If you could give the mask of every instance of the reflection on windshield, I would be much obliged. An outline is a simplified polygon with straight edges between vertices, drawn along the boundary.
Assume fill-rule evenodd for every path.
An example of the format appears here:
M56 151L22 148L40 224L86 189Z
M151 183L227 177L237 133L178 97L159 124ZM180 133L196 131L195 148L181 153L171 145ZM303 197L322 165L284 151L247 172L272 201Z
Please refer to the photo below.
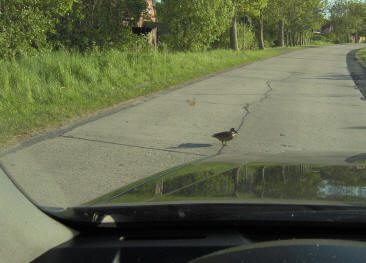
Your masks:
M365 159L366 74L360 63L366 63L366 2L358 0L161 0L22 0L10 1L0 0L0 164L38 205L52 207L76 207L92 200L98 202L153 202L174 201L278 199L285 200L328 200L359 201L363 190L352 171L304 165L253 164L241 167L220 163L186 167L186 170L161 176L160 171L204 160L221 159L269 161L264 157L285 154L300 154L294 162L305 163L301 156L312 153L313 160L327 152L338 156L331 163L341 164L350 156ZM336 184L337 171L352 178ZM326 169L334 169L330 178Z
M147 183L140 182L134 185L127 186L88 204L95 204L108 202L115 203L144 202L189 201L231 200L244 201L277 200L292 201L330 201L353 202L366 202L366 169L364 165L352 166L327 166L303 164L297 165L254 163L238 167L234 164L220 163L205 163L207 164L192 165L158 178Z
M329 181L325 180L323 182L324 186L319 188L319 196L323 197L324 198L330 198L334 196L339 196L339 195L351 197L360 197L365 198L366 196L366 186L348 186L332 185Z

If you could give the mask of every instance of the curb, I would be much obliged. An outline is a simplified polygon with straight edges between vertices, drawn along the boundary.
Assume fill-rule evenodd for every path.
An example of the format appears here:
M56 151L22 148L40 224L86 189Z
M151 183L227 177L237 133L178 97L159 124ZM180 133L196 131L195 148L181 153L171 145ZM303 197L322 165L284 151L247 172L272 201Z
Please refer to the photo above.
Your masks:
M360 91L363 96L362 100L366 98L366 67L358 60L356 55L357 53L360 49L357 49L350 51L347 55L346 59L347 63L347 67L350 74L355 84Z

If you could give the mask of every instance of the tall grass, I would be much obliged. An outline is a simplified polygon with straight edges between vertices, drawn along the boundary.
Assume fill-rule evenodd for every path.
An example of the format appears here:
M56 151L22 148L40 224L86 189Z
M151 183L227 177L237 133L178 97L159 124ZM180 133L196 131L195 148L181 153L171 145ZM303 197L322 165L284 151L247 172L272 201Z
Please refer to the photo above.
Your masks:
M175 53L152 51L129 53L115 50L90 52L89 54L69 53L65 51L39 54L35 56L22 58L16 61L0 61L0 146L15 136L27 134L35 130L48 127L62 123L67 120L132 98L166 88L206 74L222 70L227 68L278 54L286 51L279 49L267 49L262 51L236 52L228 50L219 50L196 53L187 53L179 52Z

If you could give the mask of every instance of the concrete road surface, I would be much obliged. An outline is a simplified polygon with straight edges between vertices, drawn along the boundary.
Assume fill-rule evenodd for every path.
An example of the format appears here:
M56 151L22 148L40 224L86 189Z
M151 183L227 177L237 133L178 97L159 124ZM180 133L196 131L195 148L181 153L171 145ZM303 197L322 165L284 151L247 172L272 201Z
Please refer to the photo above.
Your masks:
M365 47L365 45L337 45L327 47L303 49L261 61L239 68L202 79L184 86L132 101L106 114L81 121L66 128L21 144L2 154L0 160L20 186L38 203L45 206L69 206L78 205L139 179L171 167L191 161L217 155L232 155L241 156L253 154L270 154L300 152L330 152L334 151L359 153L366 152L366 102L360 99L362 96L351 77L347 67L346 56L352 50ZM233 127L239 130L240 135L222 149L221 143L210 136L214 133L227 130Z

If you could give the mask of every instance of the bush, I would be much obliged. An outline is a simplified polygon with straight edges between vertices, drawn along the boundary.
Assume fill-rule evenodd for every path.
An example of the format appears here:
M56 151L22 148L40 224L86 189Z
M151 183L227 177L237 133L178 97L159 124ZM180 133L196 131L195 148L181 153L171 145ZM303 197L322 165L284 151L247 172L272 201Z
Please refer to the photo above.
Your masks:
M168 27L171 34L163 38L163 41L172 49L184 51L190 50L191 51L205 50L211 47L211 46L227 28L230 24L233 10L232 2L225 0L202 0L198 1L184 0L164 0L163 4L157 5L157 12L159 15L160 22L165 23Z
M312 40L315 41L326 41L326 37L324 35L318 34L313 34Z
M325 34L325 36L326 40L333 43L337 43L339 40L337 38L336 34L333 32L329 32Z
M265 40L264 43L265 43L265 47L275 47L279 45L275 44L279 41L273 40Z
M245 44L245 49L257 49L258 47L258 42L257 37L254 31L252 26L248 25L247 24L246 31L245 37L246 35ZM214 43L213 48L230 48L230 25L220 37L219 40ZM237 25L238 45L239 49L243 50L243 44L244 30L243 23L238 23Z
M108 48L130 49L141 45L144 39L132 33L132 27L137 25L133 21L137 21L146 8L146 0L105 0L101 1L95 0L82 0L74 3L71 11L64 16L59 17L55 32L49 37L57 48L63 47L72 48L78 48L81 52L96 46L101 49ZM123 20L127 18L131 21L123 24Z
M47 40L47 34L54 30L55 22L55 16L62 15L71 8L73 0L61 0L57 1L45 0L33 1L35 0L15 0L9 1L0 0L0 12L1 16L0 23L0 58L12 58L26 54L32 53L36 50L41 50L50 48L50 44Z

